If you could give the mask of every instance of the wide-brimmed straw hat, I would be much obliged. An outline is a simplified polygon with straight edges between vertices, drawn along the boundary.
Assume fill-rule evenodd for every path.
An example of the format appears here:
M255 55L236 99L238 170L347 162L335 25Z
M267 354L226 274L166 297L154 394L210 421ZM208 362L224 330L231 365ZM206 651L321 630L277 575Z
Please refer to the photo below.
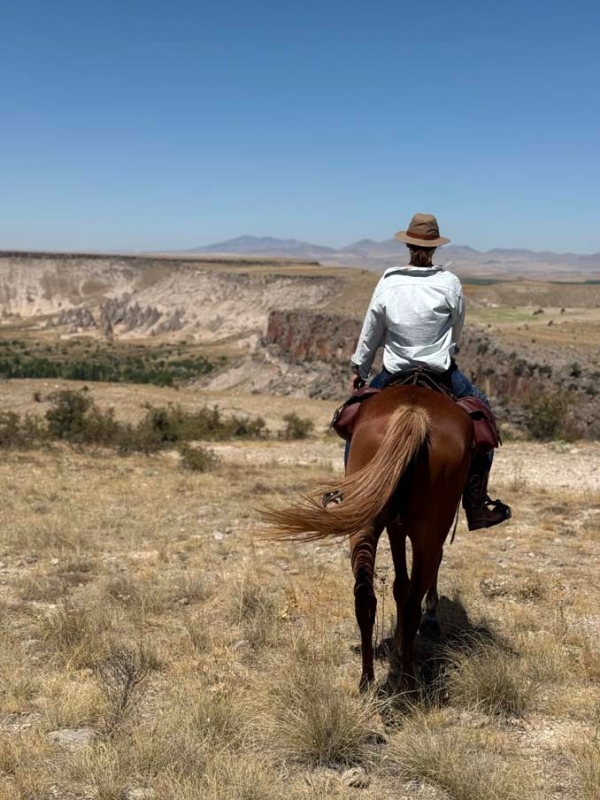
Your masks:
M437 220L434 215L418 213L412 217L407 231L400 231L394 235L396 239L411 245L426 247L438 247L451 241L447 238L440 236L439 228Z

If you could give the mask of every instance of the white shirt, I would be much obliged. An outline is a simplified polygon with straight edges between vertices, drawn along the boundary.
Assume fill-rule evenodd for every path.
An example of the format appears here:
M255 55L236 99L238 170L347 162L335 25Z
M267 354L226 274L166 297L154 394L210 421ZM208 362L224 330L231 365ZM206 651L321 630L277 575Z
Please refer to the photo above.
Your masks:
M391 268L385 271L375 290L368 309L357 346L350 362L357 367L361 378L367 381L376 350L383 344L383 364L388 371L394 373L421 365L440 372L447 370L457 347L464 320L464 301L461 283L455 275L439 266L427 268L409 266Z

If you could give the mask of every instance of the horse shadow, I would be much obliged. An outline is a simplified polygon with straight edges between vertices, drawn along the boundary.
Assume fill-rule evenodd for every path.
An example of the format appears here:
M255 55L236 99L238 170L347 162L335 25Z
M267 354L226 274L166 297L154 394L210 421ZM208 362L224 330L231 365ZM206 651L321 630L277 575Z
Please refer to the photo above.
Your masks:
M423 615L416 640L415 669L419 688L417 698L431 704L443 705L447 698L446 683L449 669L456 656L478 652L483 647L495 647L510 651L508 644L484 622L473 622L459 596L455 595L452 599L441 595L435 616ZM376 647L376 659L387 661L389 665L389 672L379 691L381 695L390 697L398 694L400 682L398 676L398 658L395 652L393 638L385 638Z

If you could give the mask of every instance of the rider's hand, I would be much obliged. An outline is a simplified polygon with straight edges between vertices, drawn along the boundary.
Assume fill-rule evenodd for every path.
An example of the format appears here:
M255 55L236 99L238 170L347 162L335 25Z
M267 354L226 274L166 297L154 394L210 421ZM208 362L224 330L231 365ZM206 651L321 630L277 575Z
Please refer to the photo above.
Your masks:
M349 393L354 394L358 391L365 386L366 382L358 375L354 375L351 380L349 384Z

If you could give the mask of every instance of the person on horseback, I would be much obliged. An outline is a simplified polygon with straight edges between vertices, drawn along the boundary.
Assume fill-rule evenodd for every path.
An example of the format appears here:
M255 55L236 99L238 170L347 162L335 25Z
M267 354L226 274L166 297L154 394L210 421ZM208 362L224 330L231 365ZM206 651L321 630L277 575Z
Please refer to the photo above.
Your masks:
M351 391L357 391L369 381L371 367L378 347L383 345L383 369L370 382L371 387L384 388L401 373L420 368L439 374L441 382L449 385L456 399L474 395L489 405L487 397L460 372L455 361L465 313L463 289L457 276L432 261L436 248L451 241L440 235L438 223L433 215L416 213L407 230L398 232L394 238L406 244L410 253L409 265L402 267L394 267L385 271L374 292L364 322L355 352L351 359L354 376L351 382ZM510 517L510 508L499 501L491 501L487 493L491 459L485 456L474 456L463 496L469 531L498 525Z

